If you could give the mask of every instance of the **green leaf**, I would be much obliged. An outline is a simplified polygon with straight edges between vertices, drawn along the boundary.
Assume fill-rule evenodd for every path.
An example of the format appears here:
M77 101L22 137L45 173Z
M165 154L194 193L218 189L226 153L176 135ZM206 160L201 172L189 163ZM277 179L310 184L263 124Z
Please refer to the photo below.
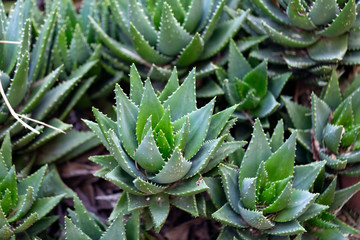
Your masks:
M35 198L35 196L33 196L33 187L29 186L25 194L24 195L19 197L19 200L15 209L16 209L16 213L15 211L14 215L8 217L8 222L10 223L18 220L21 218L28 212L32 205Z
M239 228L245 228L248 226L247 223L242 220L237 213L233 211L234 210L230 207L229 203L227 203L214 213L213 212L212 217L216 220L231 226Z
M315 203L314 203L307 209L308 210L297 219L300 221L305 221L313 218L317 216L329 208L328 206Z
M125 225L126 233L126 239L131 240L138 240L140 237L140 211L133 211L131 216L126 222L126 227ZM101 239L102 240L111 239L116 238L117 235L122 234L123 234L123 239L125 240L125 237L123 233L125 232L121 227L119 231L119 227L115 226L113 228L113 237L108 237L106 236ZM119 221L118 219L118 225L122 224L123 218L122 216Z
M164 64L170 61L172 59L171 58L161 54L156 50L145 40L143 35L141 35L139 31L136 29L132 23L130 23L130 27L133 43L136 50L139 55L144 59L149 62L157 64Z
M329 210L334 212L336 213L341 210L341 209L346 202L355 194L360 190L360 182L357 183L349 187L339 190L335 192L334 199L330 206Z
M135 64L132 64L130 68L130 100L133 101L136 105L140 105L144 90L143 84L141 80L140 76L136 67Z
M190 128L189 133L184 151L184 155L185 159L191 159L199 150L203 144L207 134L209 127L214 106L214 99L203 107L193 112L188 115L190 124Z
M288 5L287 8L287 14L293 26L298 27L305 30L312 30L316 28L316 27L309 17L304 6L302 4L300 0L291 0Z
M255 177L258 168L261 162L264 161L270 157L272 153L267 139L262 128L261 124L259 119L256 119L253 132L252 137L244 157L241 164L240 169L239 184L241 184L243 179L247 177Z
M196 110L196 105L195 82L196 82L195 75L195 69L193 69L188 75L181 86L174 91L167 99L163 104L164 108L170 107L171 119L172 121L176 121L187 114L192 112ZM185 99L187 104L182 104Z
M17 67L14 78L11 83L11 84L7 93L7 97L9 102L11 106L15 109L18 105L23 99L28 89L28 81L27 77L28 73L29 57L28 51L27 53L26 51Z
M338 126L330 124L327 124L324 130L324 135L323 139L326 146L328 148L333 152L337 154L340 143L342 139L342 136L345 130L342 126Z
M181 50L180 54L175 63L176 66L187 66L195 62L201 55L203 51L204 47L204 42L199 33L196 33L189 44ZM196 2L198 1L193 1Z
M275 98L278 98L283 88L287 82L290 78L291 77L291 73L283 73L285 74L278 75L269 79L268 86L268 90L272 93Z
M177 74L177 70L176 67L174 67L170 77L167 82L166 86L165 87L160 94L159 99L162 102L166 101L179 87L179 82Z
M233 210L240 214L239 210L238 201L239 201L241 197L239 188L239 184L238 180L239 178L239 174L237 170L222 164L221 163L219 168L223 186L226 196L227 199Z
M318 61L330 62L342 60L347 50L348 40L348 36L344 34L338 37L332 38L327 38L321 39L314 44L308 48L308 51L309 55L313 60Z
M203 12L203 0L198 0L200 1L191 1L191 3L187 11L184 23L183 25L185 29L189 32L193 32L198 26L200 22L202 19L204 13Z
M11 134L7 133L2 143L0 151L4 160L5 165L7 168L8 171L11 168L12 164L12 151L11 144L10 135Z
M214 139L218 137L221 132L224 128L227 122L237 107L237 105L235 105L217 113L212 116L208 132L206 138L206 140Z
M311 96L312 112L312 125L314 129L314 133L316 138L319 142L323 140L323 131L328 122L329 117L331 113L331 110L327 104L319 98L318 98L313 92Z
M69 218L65 216L65 235L66 239L71 240L91 240L91 238L90 238L77 227L75 226Z
M291 221L295 219L304 213L316 199L318 195L319 194L313 194L305 191L293 189L292 192L290 200L288 204L285 209L284 209L275 217L274 221L281 222L287 222Z
M116 85L115 90L116 97L117 119L117 123L119 127L119 131L121 135L124 140L122 140L122 144L129 155L133 157L134 155L134 151L138 148L138 143L135 135L136 129L136 120L138 117L138 109L135 104L128 99L122 90L119 85Z
M262 63L245 75L243 81L251 86L255 91L255 95L261 98L264 97L267 91L267 63L268 62L264 61Z
M164 1L163 7L162 18L160 24L160 32L158 38L157 47L160 52L168 56L174 56L178 55L180 51L188 45L192 39L191 35L178 23L174 16L168 3Z
M149 198L145 196L134 195L129 193L130 192L126 192L127 200L127 209L130 211L132 211L147 207L149 206Z
M28 188L31 187L33 188L33 193L34 199L36 199L38 191L39 190L43 180L45 173L47 169L47 165L44 165L44 166L31 175L21 180L18 184L18 194L21 195L27 194Z
M262 24L269 37L276 43L277 43L281 45L290 47L299 48L311 46L313 44L319 39L319 36L313 34L308 32L300 32L293 29L287 28L284 26L276 25L278 24L262 21Z
M129 19L131 23L130 25L133 25L137 30L143 37L142 38L146 39L153 46L154 46L157 40L157 35L158 35L156 31L152 25L149 19L146 15L146 12L143 7L141 3L135 0L129 0L128 10L129 12ZM134 37L134 35L133 31L131 31L132 37Z
M262 212L255 211L246 209L242 207L239 207L241 216L242 216L246 223L247 223L251 226L257 229L263 230L271 228L275 226L275 225L262 214Z
M254 210L256 209L256 178L244 178L242 182L241 186L239 186L241 197L241 201L244 206L249 209Z
M272 235L282 236L286 236L298 234L306 232L305 228L297 221L289 221L291 222L284 223L280 223L276 224L274 228L270 230L266 230L265 232Z
M256 116L254 117L264 118L270 115L274 112L276 111L276 110L280 105L281 104L277 102L275 98L270 92L266 92L265 96L262 98L258 106L250 111L251 115Z
M111 224L107 229L101 236L100 240L113 239L125 240L126 238L124 224L124 216L121 214L120 213L117 217ZM135 228L130 229L134 232L136 231ZM132 220L128 219L128 222Z
M157 183L164 184L172 183L177 181L181 179L187 174L191 167L192 163L188 161L183 157L181 152L179 148L177 146L169 159L165 164L161 170L153 177L150 177L151 180Z
M166 187L149 182L139 177L133 181L135 187L141 191L150 194L156 194L162 192L166 189Z
M320 1L315 1L314 5L312 7L309 12L309 16L312 21L315 25L324 25L332 21L339 14L339 10L338 5L336 0L329 0L331 1L325 0L318 0ZM325 8L327 14L323 14L324 10Z
M196 199L195 195L191 195L189 196L184 196L173 198L170 199L171 204L180 209L187 212L196 217L200 216L199 215L196 203Z
M230 39L234 36L246 18L248 14L248 10L247 12L243 12L240 16L235 18L231 20L218 25L209 39L206 43L205 48L205 49L201 58L202 59L207 59L213 56L219 52L223 47L225 47L229 40Z
M153 134L151 129L150 128L145 137L141 142L138 148L135 153L134 158L137 163L143 168L151 172L155 173L162 169L165 164L165 162L157 146L156 145Z
M281 23L286 25L290 25L290 22L287 15L282 11L281 10L275 3L270 0L254 0L254 2L253 3L265 14L274 20Z
M293 188L299 189L302 190L308 190L312 188L315 181L324 167L326 162L325 161L322 161L318 162L314 162L309 164L303 165L299 165L294 167L294 177Z
M329 105L332 110L335 110L340 104L342 100L339 84L337 75L335 70L333 70L331 76L331 77L327 86L323 100Z
M91 51L90 47L86 41L85 37L82 31L81 30L80 25L77 24L75 28L69 48L69 54L71 58L74 63L82 64L83 63L90 57Z
M191 163L191 167L187 174L186 174L185 178L191 177L198 173L199 173L206 167L212 156L219 148L223 142L225 138L225 136L223 136L223 137L205 142L201 147L194 157L190 159Z
M282 97L282 99L285 103L285 106L290 117L296 129L310 129L312 128L311 115L308 114L312 113L310 109L298 104L291 101L288 98Z
M57 7L55 7L45 20L45 21L41 29L40 35L38 37L38 41L36 41L35 45L31 53L31 59L29 71L29 80L30 82L34 82L37 78L39 74L40 69L40 65L43 64L44 58L46 54L44 54L46 49L47 44L48 44L52 41L49 41L49 40L51 36L51 32L54 30L53 26L55 23L55 18L57 15Z
M209 188L207 192L210 196L210 199L217 209L221 208L221 206L225 205L227 202L226 198L221 181L221 178L208 177L204 177L206 178L203 178L206 184Z
M145 83L145 87L144 92L139 109L139 110L136 122L136 135L139 145L140 143L142 138L141 137L143 133L145 124L148 118L151 116L152 124L152 128L155 128L156 125L160 120L164 114L165 110L161 103L157 97L152 87L149 78Z
M329 37L333 37L338 36L346 32L351 28L354 23L356 19L356 7L355 0L349 0L338 16L335 19L328 27L318 33L322 36Z
M323 192L318 198L316 201L318 203L324 205L330 206L332 203L334 199L336 186L337 184L337 177L335 177L330 184Z
M24 231L34 224L41 217L39 217L37 212L35 212L30 215L18 226L13 230L15 234L20 233Z
M294 167L295 160L296 140L296 133L292 133L292 134L286 142L274 153L265 161L265 167L268 173L269 181L275 181L283 179L287 177L292 176Z
M167 194L177 196L188 196L195 195L199 193L203 192L209 189L205 182L200 175L196 175L191 178L183 181L171 188L166 191Z
M167 195L157 194L159 195L152 195L150 198L150 202L149 209L155 225L155 229L158 233L160 231L168 216L170 208L169 200Z
M288 205L291 198L292 189L291 184L289 181L282 191L280 195L276 198L274 202L273 202L268 206L262 210L265 213L276 213L284 209Z
M252 69L252 68L248 62L239 50L236 45L234 41L231 38L229 45L229 50L228 71L228 77L231 83L235 78L236 77L239 79L243 79Z
M279 120L274 130L270 140L270 144L272 152L274 152L277 150L283 145L284 141L284 126L283 119Z
M53 197L46 197L35 200L35 201L30 210L27 214L26 216L29 216L30 214L37 213L39 219L43 218L46 215L63 199L64 195L63 193L62 195L58 195Z

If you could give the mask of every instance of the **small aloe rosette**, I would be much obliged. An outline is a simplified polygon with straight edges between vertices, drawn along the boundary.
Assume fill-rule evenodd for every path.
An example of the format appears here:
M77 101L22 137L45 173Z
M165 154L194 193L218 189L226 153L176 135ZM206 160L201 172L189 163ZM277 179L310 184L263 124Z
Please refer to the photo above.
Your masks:
M74 196L74 210L68 209L69 217L65 217L65 236L66 240L110 240L115 239L119 240L134 239L139 239L140 229L139 212L135 212L131 217L127 219L125 225L124 214L120 212L113 216L113 214L108 218L109 225L104 224L99 218L92 214L87 211L85 207L77 196Z
M219 235L219 239L233 239L233 237L240 239L272 239L275 237L284 237L295 236L306 232L303 223L304 220L315 216L328 208L325 206L319 207L320 211L314 211L314 203L319 194L315 194L297 187L295 184L297 182L294 175L295 169L296 133L293 133L284 143L284 133L283 122L279 121L271 138L267 139L260 122L257 118L255 122L252 138L239 167L235 165L220 164L219 169L226 198L225 204L218 210L212 214L213 218L227 225ZM315 179L319 173L316 173Z
M136 68L132 65L130 75L130 100L118 85L115 90L116 96L116 108L117 122L113 121L94 108L94 113L97 123L86 121L87 125L96 133L111 155L92 157L91 160L103 166L96 176L102 177L114 183L126 192L129 211L146 207L150 209L155 225L156 230L160 230L166 219L171 204L191 213L196 216L198 214L195 195L208 189L207 185L201 179L202 174L217 166L227 156L242 147L245 143L235 141L223 142L228 136L228 132L232 122L228 121L236 106L224 110L214 115L212 114L215 100L198 109L196 105L195 86L195 70L192 70L180 87L175 69L164 90L157 96L149 80L146 81L144 87Z
M30 176L20 179L21 174L15 172L15 166L12 162L12 151L9 133L3 141L0 153L0 237L2 240L25 239L36 239L37 235L45 230L59 218L56 216L46 216L61 200L65 194L60 194L55 196L47 197L42 196L44 192L43 190L52 178L46 176L47 165L44 166Z
M311 109L305 107L295 103L284 97L285 105L295 129L291 130L297 132L297 139L301 145L306 149L309 154L303 158L309 161L326 160L326 165L327 173L332 175L337 174L352 176L360 176L360 143L358 138L360 131L360 111L359 107L360 95L359 80L354 81L350 88L342 95L340 91L338 79L335 71L333 71L328 85L321 98L317 97L314 93L311 96Z
M358 13L360 9L359 4L356 0L350 0L338 1L334 0L322 1L303 1L299 0L281 1L259 0L250 0L256 7L260 17L249 16L248 23L253 29L259 33L268 35L271 40L276 44L264 47L254 51L251 56L262 59L266 58L277 64L284 64L296 69L309 69L315 73L331 69L328 66L339 63L347 65L355 65L360 63L359 40L360 18Z
M111 50L115 54L106 54L109 61L114 63L114 55L124 61L135 63L139 65L150 66L154 64L151 70L150 75L152 79L167 79L171 73L167 65L177 66L185 71L179 71L179 74L188 72L187 67L203 61L204 61L203 67L198 66L198 74L207 74L212 72L217 68L207 60L216 55L219 51L225 47L228 42L237 32L246 18L247 12L245 12L236 18L228 20L224 15L225 0L192 0L188 1L182 0L151 1L129 0L125 1L111 0L109 6L111 13L110 21L117 21L117 26L121 31L111 35L111 31L106 31L106 27L100 25L102 21L99 19L91 19L91 22L98 36L105 47ZM111 30L114 27L107 27Z
M249 115L253 118L265 118L274 112L281 104L275 99L280 95L281 91L291 75L291 73L286 73L272 77L268 77L267 62L264 61L253 68L241 52L233 40L231 40L229 46L229 54L227 72L223 69L217 71L217 77L222 86L226 99L230 105L238 104L236 115L240 120L246 120L246 115Z

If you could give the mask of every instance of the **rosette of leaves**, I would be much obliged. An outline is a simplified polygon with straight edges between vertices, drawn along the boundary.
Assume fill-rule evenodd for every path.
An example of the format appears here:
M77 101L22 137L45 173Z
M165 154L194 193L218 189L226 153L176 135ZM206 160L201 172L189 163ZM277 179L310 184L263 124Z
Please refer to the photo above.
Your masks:
M291 68L300 69L308 69L312 72L318 74L331 73L332 65L339 63L346 65L355 65L360 63L360 44L359 46L360 17L358 13L360 9L359 3L355 0L335 1L337 0L321 1L302 1L298 0L284 1L254 0L250 0L256 7L256 11L261 17L250 16L248 20L248 25L259 34L267 34L275 45L270 44L251 53L252 57L262 59L266 58L273 63L278 64L284 64Z
M227 156L243 146L245 142L231 141L224 142L233 123L228 121L236 106L224 110L214 115L212 115L215 99L198 109L196 105L195 86L195 70L192 70L180 86L175 69L163 91L157 95L148 79L144 86L136 69L133 64L130 74L130 98L127 97L118 85L115 90L117 123L110 119L94 108L94 113L97 123L85 121L88 125L98 136L111 155L94 157L90 159L104 167L96 175L112 182L125 191L127 198L125 202L129 211L144 208L149 209L154 221L155 229L159 232L167 217L171 204L196 216L198 215L197 200L202 196L195 196L209 188L202 179L202 174L214 168Z
M211 0L196 0L186 1L182 0L160 1L147 1L133 0L123 1L111 0L109 6L111 14L110 20L118 23L117 27L121 29L121 32L110 32L113 28L109 27L109 33L98 25L104 20L100 19L97 21L91 18L91 22L97 34L101 41L111 52L110 56L115 56L126 62L133 62L137 64L141 64L147 67L151 67L149 74L152 79L160 79L164 80L168 79L171 74L171 69L168 65L179 67L179 74L186 73L191 65L198 65L198 74L203 76L212 72L216 69L216 66L209 62L209 59L218 53L238 31L247 15L247 11L235 18L227 21L226 17L222 17L223 12L226 0L217 1ZM202 61L201 68L198 63ZM114 37L109 37L110 33Z
M301 220L304 221L303 227L308 231L302 235L302 239L317 239L324 240L332 238L342 240L348 239L346 236L350 234L357 234L357 230L349 226L336 217L336 215L350 198L360 190L360 182L344 189L339 189L337 185L338 184L337 177L328 182L325 177L324 171L325 165L325 161L319 161L304 165L298 165L294 167L294 178L293 187L301 190L314 192L318 191L321 193L312 206L301 216ZM326 182L327 186L325 188L324 186Z
M60 66L47 74L45 71L47 67L42 67L48 60L45 56L51 45L51 38L55 25L55 19L57 15L57 8L55 8L47 15L39 32L33 31L32 26L32 22L28 19L30 12L32 2L29 0L16 2L13 9L10 14L6 16L3 9L2 4L0 4L0 15L3 17L1 21L0 35L4 42L0 43L0 52L4 57L0 62L0 76L2 87L10 106L17 111L16 113L22 115L23 120L37 130L41 134L25 129L20 122L13 118L3 97L0 99L0 138L4 138L5 134L10 132L13 142L13 149L18 153L29 153L41 147L50 141L60 138L69 140L66 135L60 136L60 132L29 121L23 116L44 122L63 131L69 130L71 126L54 117L60 117L67 114L79 100L78 94L71 95L83 76L88 72L95 63L94 60L78 68L65 80L63 80L58 84L55 83L64 67ZM90 147L94 146L96 139L90 131L86 133L75 131L71 131L71 139L77 139L72 146L59 145L55 148L52 148L52 157L57 156L62 152L63 156L78 147L80 147L86 138ZM83 144L83 150L89 149ZM33 37L36 37L36 41L32 42Z
M105 224L93 214L88 212L78 197L74 196L74 204L75 210L68 210L70 218L65 217L65 238L68 240L102 240L117 239L121 240L132 239L139 239L140 234L140 230L139 211L135 211L130 218L127 219L125 224L124 214L120 212L114 217L110 216L108 220L109 226Z
M240 239L269 239L280 236L284 237L295 236L306 231L303 225L303 219L305 215L317 216L328 207L319 205L313 205L319 195L298 188L293 184L298 180L294 179L294 170L296 143L296 133L294 133L284 142L284 130L282 121L279 121L271 138L267 138L263 131L260 121L256 119L252 138L239 167L235 165L230 165L220 164L219 169L226 198L224 205L212 215L213 218L233 228L225 228L218 239L233 239L233 237Z
M236 116L242 120L246 120L245 112L252 117L265 118L274 112L281 104L275 99L280 95L281 91L291 74L287 73L273 77L268 77L267 66L267 62L264 61L253 68L237 47L234 41L231 40L229 46L229 53L227 71L226 73L223 69L218 71L218 79L221 83L227 102L231 105L238 104Z
M25 178L19 179L15 171L15 167L12 163L12 155L10 139L8 134L2 144L0 152L0 207L0 233L1 239L7 240L14 239L34 239L37 235L45 230L59 218L56 216L45 217L60 201L64 196L64 194L48 197L40 197L40 190L44 185L49 184L43 179L46 179L46 175L47 165L44 166L31 175Z
M335 71L333 71L328 85L321 98L317 97L314 93L311 96L311 109L305 107L297 104L291 101L287 98L283 98L286 107L294 127L293 131L297 131L297 139L302 146L309 152L307 159L311 161L326 160L326 168L328 174L340 174L350 176L360 176L359 143L358 137L360 129L360 109L358 108L360 99L360 89L357 85L349 89L344 96L340 92L338 80Z

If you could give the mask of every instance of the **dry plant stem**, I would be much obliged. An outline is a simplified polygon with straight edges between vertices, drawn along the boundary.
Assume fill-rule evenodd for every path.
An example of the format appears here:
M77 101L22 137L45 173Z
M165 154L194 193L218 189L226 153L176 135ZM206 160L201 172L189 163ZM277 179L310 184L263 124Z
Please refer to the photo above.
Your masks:
M11 44L19 45L20 43L21 42L15 41L11 41L1 40L0 43Z
M12 116L18 121L26 128L37 134L40 134L40 132L29 125L20 118L21 117L28 120L45 126L65 134L66 133L62 130L47 124L42 122L28 117L24 115L17 114L11 106L7 98L1 83L0 86L0 92L4 100L4 101L8 108ZM1 78L1 73L0 76Z
M1 83L0 86L0 92L4 100L4 101L8 108L12 116L18 121L26 128L27 128L33 132L37 133L35 134L40 134L40 132L32 127L26 123L21 119L19 117L12 107L11 106L7 98ZM1 73L0 76L1 78Z

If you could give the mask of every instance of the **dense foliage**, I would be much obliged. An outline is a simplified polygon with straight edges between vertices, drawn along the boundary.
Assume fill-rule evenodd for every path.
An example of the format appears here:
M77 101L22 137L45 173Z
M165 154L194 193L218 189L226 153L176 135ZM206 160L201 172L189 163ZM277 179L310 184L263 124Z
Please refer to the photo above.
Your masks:
M348 200L360 190L360 182L344 188L339 179L360 176L360 97L359 56L360 2L355 0L273 0L161 0L84 0L78 10L71 0L47 0L43 5L33 0L17 0L9 9L0 4L0 140L0 239L65 239L72 240L153 239L162 234L171 209L187 212L196 218L205 218L222 226L213 239L345 239L358 231L337 218L337 214ZM88 211L78 195L65 185L56 169L57 163L71 160L76 162L78 156L100 144L108 151L89 158L98 169L92 176L115 184L120 193L106 222ZM73 198L74 210L68 209L66 216L55 216L53 210L65 198ZM57 231L56 235L48 229L52 224Z

